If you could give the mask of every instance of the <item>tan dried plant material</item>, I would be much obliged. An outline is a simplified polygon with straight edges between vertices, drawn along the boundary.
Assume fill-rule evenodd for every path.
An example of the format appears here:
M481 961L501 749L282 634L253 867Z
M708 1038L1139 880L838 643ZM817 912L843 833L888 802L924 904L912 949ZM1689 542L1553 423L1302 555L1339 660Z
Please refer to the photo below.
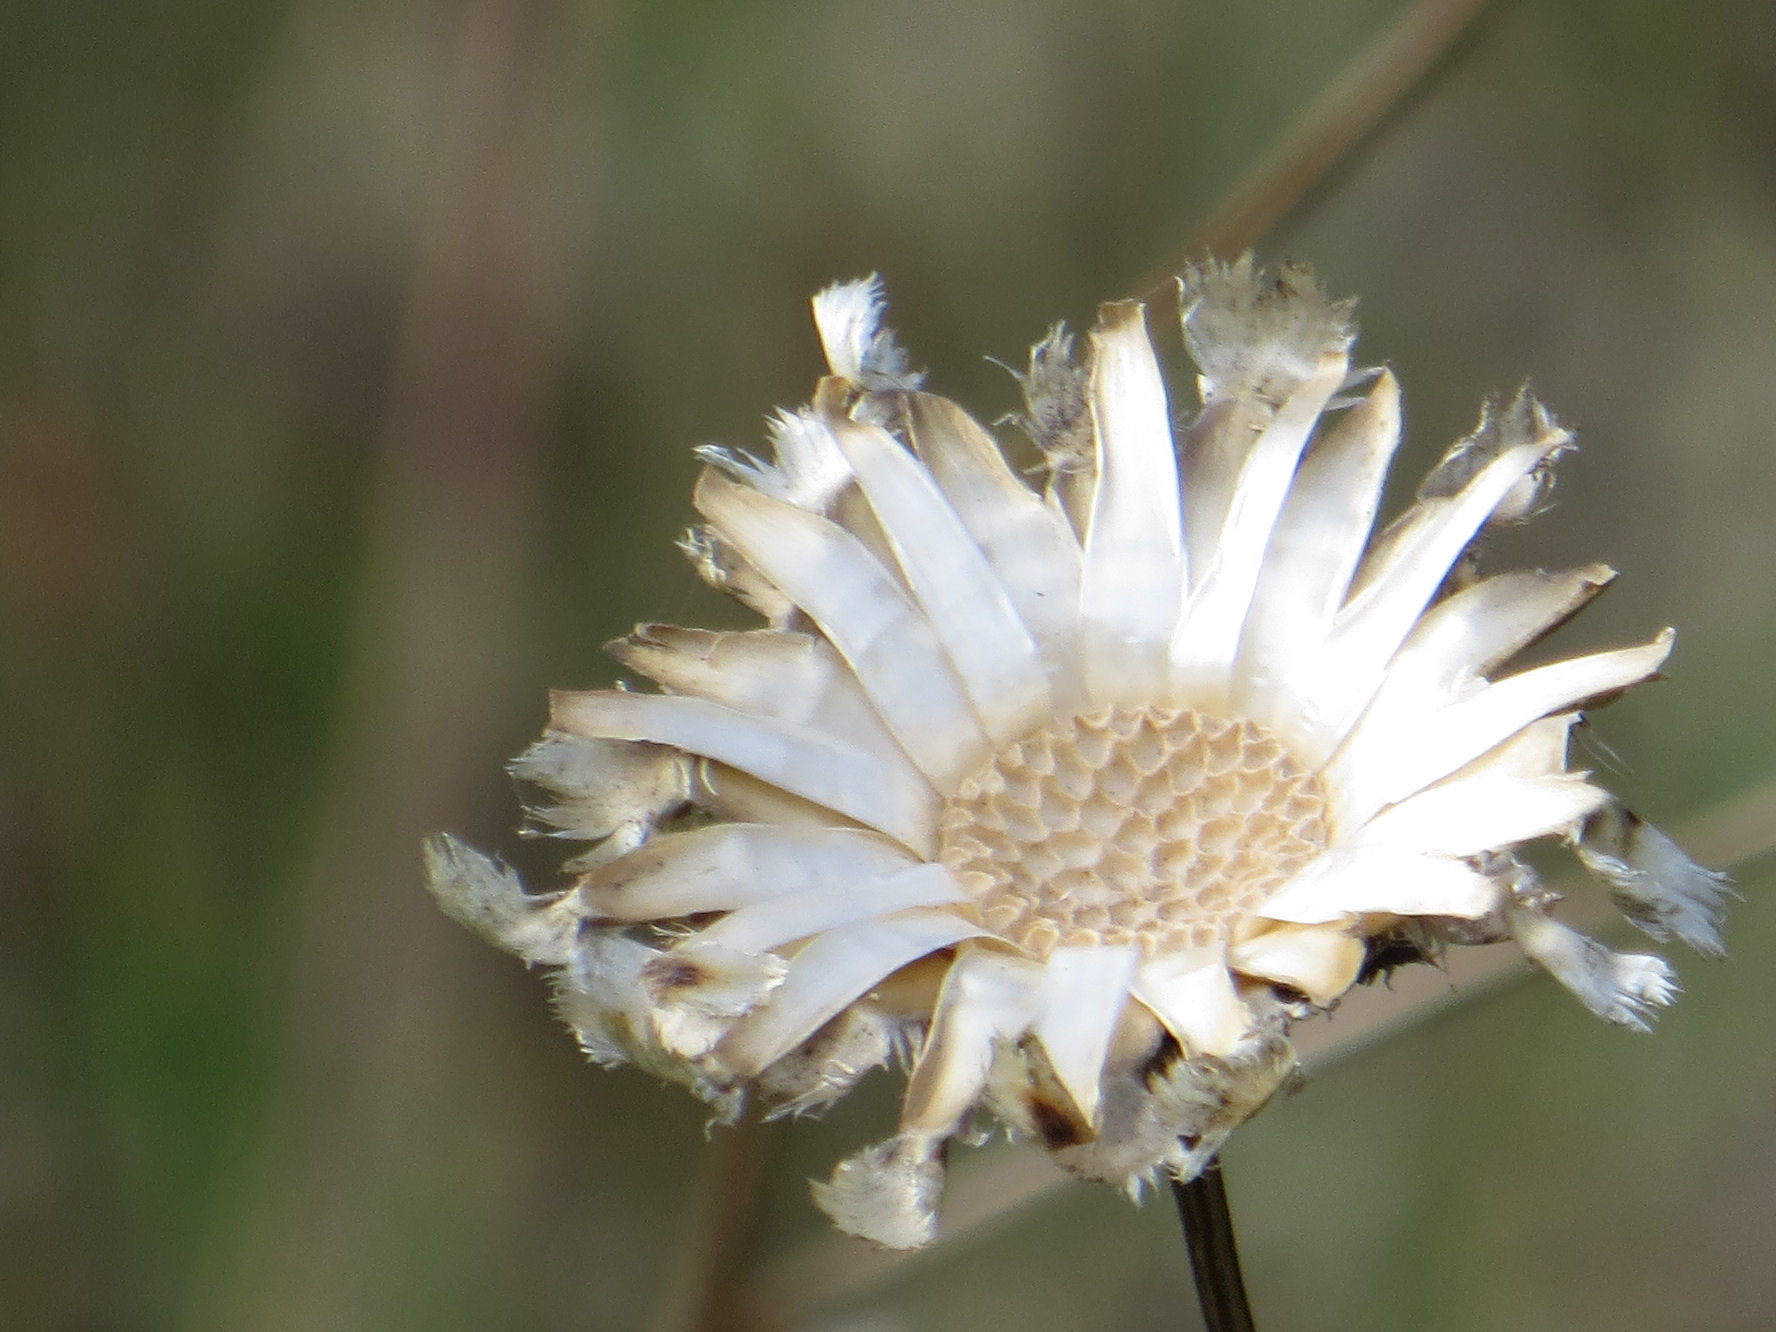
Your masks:
M1200 370L1182 426L1139 304L1110 303L1082 347L1058 327L1032 352L1020 424L1044 459L1034 478L1012 465L994 434L951 401L922 391L874 279L829 287L814 303L829 370L807 406L772 419L770 459L708 448L694 499L704 522L684 543L700 576L761 614L750 632L643 626L612 651L659 687L555 694L549 734L513 768L538 794L531 830L579 843L556 890L532 896L502 864L441 835L426 848L432 888L450 914L552 975L558 1009L590 1056L680 1081L731 1120L751 1097L771 1114L817 1112L884 1063L909 1067L898 1132L841 1163L814 1197L841 1227L893 1247L916 1247L935 1236L949 1146L993 1118L1076 1173L1138 1193L1155 1176L1191 1179L1237 1126L1297 1077L1291 1025L1335 1004L1367 971L1455 946L1511 939L1602 1018L1641 1030L1677 990L1666 962L1616 951L1566 926L1514 847L1537 838L1566 839L1630 922L1717 956L1727 886L1568 763L1567 739L1582 710L1657 673L1672 637L1512 670L1520 651L1569 618L1614 577L1607 567L1492 573L1483 566L1485 532L1536 516L1571 435L1527 394L1484 412L1391 525L1372 533L1401 421L1394 376L1352 366L1353 303L1329 299L1305 267L1265 272L1250 260L1196 267L1181 278L1182 340Z

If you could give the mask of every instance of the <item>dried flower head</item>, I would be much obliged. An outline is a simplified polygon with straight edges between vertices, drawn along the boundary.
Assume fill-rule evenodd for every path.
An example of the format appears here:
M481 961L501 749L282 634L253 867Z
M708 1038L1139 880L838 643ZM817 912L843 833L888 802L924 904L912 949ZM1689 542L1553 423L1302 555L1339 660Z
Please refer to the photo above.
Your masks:
M684 543L703 577L761 613L768 626L738 633L643 625L610 650L661 689L556 693L547 736L512 767L547 798L532 812L544 830L587 843L562 890L532 897L508 868L443 836L427 845L432 887L449 913L553 975L558 1007L591 1057L683 1081L731 1120L750 1093L780 1114L817 1110L896 1057L911 1065L898 1134L842 1163L815 1198L842 1228L892 1247L933 1237L947 1144L987 1112L1078 1174L1136 1191L1157 1172L1188 1179L1297 1069L1288 1030L1383 964L1511 938L1599 1016L1639 1030L1677 988L1659 957L1615 952L1554 919L1553 897L1511 850L1531 838L1565 837L1635 925L1717 955L1724 883L1566 764L1568 735L1583 709L1655 674L1672 637L1505 673L1508 662L1611 581L1608 567L1479 575L1473 547L1487 527L1535 513L1570 436L1528 395L1485 411L1394 522L1370 537L1401 417L1394 376L1350 369L1351 305L1330 301L1305 269L1260 272L1249 260L1197 267L1180 281L1184 332L1201 406L1178 432L1140 304L1105 305L1080 360L1059 328L1033 352L1020 418L1046 463L1041 488L1028 484L990 433L950 400L920 391L873 280L830 287L813 304L831 370L808 406L773 419L771 461L709 449L694 501L706 524Z

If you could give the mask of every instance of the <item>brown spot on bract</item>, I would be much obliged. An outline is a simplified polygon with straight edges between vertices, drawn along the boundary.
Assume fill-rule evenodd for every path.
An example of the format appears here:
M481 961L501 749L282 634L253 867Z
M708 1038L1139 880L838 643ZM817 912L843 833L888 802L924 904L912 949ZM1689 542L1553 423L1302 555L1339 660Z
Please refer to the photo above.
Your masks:
M1164 1080L1174 1063L1182 1057L1182 1048L1174 1036L1168 1031L1163 1033L1153 1052L1141 1069L1141 1077L1144 1085L1151 1091Z
M1050 1151L1087 1142L1091 1136L1087 1126L1079 1122L1069 1109L1056 1104L1038 1093L1032 1092L1027 1096L1027 1106L1037 1131Z
M703 968L691 961L675 960L658 963L650 969L649 979L658 993L669 993L676 990L693 988L704 983L707 977Z

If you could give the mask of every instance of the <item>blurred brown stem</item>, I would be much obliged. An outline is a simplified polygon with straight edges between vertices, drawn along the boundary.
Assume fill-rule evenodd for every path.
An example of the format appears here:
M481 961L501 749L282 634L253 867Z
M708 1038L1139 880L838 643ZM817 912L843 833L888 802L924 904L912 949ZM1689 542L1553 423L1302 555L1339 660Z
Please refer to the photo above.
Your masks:
M715 1132L705 1155L704 1167L691 1189L660 1300L650 1323L650 1332L752 1332L761 1327L739 1295L738 1277L749 1255L747 1232L770 1141L768 1127L753 1118Z
M1232 258L1256 244L1335 170L1348 161L1414 93L1424 90L1431 76L1449 67L1446 58L1487 9L1492 0L1417 0L1373 39L1299 116L1272 149L1239 180L1177 250L1145 274L1134 290L1144 297L1168 294L1173 275L1206 256Z

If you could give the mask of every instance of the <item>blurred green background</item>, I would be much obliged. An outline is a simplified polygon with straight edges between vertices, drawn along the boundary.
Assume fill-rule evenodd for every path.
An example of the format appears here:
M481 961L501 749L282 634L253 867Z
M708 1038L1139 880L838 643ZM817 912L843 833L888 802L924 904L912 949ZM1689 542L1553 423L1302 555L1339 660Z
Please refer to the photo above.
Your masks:
M820 367L805 298L831 278L884 273L900 330L934 385L990 419L1016 405L1004 372L1056 317L1079 323L1171 253L1319 90L1399 11L1398 0L603 3L599 0L16 0L0 9L0 1326L35 1329L646 1328L691 1249L710 1150L696 1103L640 1074L587 1068L523 971L438 915L419 883L418 837L445 826L539 868L500 765L540 728L545 688L609 682L599 644L641 619L736 623L673 553L701 440L756 446L767 409L804 400ZM1527 378L1580 437L1552 514L1509 546L1522 563L1614 562L1624 579L1561 643L1625 642L1679 624L1671 677L1599 715L1582 760L1654 821L1676 827L1776 774L1770 659L1776 597L1776 8L1764 1L1522 0L1500 5L1422 96L1261 245L1363 298L1361 358L1394 364L1407 391L1406 488L1489 394ZM1227 1158L1259 1318L1280 1328L1760 1329L1776 1318L1776 1098L1770 869L1749 863L1724 966L1673 954L1689 991L1650 1040L1607 1029L1544 979L1483 996L1334 1068L1236 1136ZM1194 1315L1169 1206L1070 1187L795 1325L872 1331L1191 1326ZM739 1276L821 1231L802 1181L885 1127L893 1089L882 1079L825 1122L740 1140L761 1181L729 1268Z

